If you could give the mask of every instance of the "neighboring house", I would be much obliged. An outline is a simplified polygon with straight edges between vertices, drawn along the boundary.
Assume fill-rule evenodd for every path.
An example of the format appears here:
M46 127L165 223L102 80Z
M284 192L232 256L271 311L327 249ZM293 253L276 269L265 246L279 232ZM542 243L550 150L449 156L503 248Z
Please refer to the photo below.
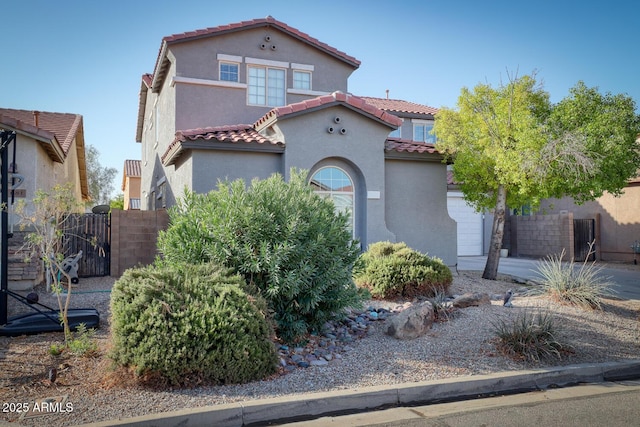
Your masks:
M292 167L308 170L311 184L319 193L332 198L338 208L351 214L351 231L363 246L382 240L403 241L413 248L441 258L450 266L456 263L456 224L447 213L446 168L429 132L433 124L434 108L403 101L355 96L347 92L347 78L361 65L357 59L271 17L164 37L153 73L142 76L136 140L142 144L141 177L141 210L151 210L171 207L186 189L201 193L215 189L219 180L266 178L276 172L287 178Z
M579 205L575 204L572 198L546 200L541 203L541 212L550 214L559 213L573 213L574 220L593 219L593 237L596 242L596 258L606 261L640 261L640 254L634 254L632 247L636 241L640 244L640 171L635 178L630 179L621 196L615 197L608 193L593 201ZM640 145L640 134L636 140Z
M78 114L58 113L0 108L0 130L16 132L16 141L9 146L9 170L12 180L24 180L9 195L9 213L10 232L15 231L13 238L9 239L9 246L15 249L21 246L23 236L14 225L18 222L18 218L12 212L14 202L23 198L29 205L37 190L49 191L57 184L71 183L73 192L79 202L89 201L89 196L85 158L85 146L82 116ZM20 256L14 255L9 262L9 285L15 288L32 286L40 277L41 271L29 264L25 264Z
M123 201L124 203L123 210L140 210L140 187L141 183L140 160L125 160L123 171L122 189L124 196Z

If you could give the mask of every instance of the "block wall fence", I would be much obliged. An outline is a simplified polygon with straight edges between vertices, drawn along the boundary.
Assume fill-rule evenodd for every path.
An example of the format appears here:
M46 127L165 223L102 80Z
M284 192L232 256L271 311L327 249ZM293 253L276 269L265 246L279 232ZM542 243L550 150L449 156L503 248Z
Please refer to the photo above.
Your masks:
M574 237L573 212L565 214L521 216L509 216L509 238L510 254L517 257L543 258L553 254L560 255L564 249L566 261L574 258Z
M157 254L157 241L158 231L167 229L169 222L169 217L166 210L147 211L137 210L120 210L112 209L111 214L111 262L110 275L119 278L126 269L140 265L147 265L153 262Z

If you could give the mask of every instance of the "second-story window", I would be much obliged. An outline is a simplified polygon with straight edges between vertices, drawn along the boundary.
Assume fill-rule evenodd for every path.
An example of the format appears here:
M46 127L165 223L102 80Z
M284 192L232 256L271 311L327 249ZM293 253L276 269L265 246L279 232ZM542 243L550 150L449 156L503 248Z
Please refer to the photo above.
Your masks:
M414 134L413 140L416 141L431 143L435 144L436 140L435 135L431 132L433 128L433 123L424 123L414 122L413 126Z
M293 70L293 89L311 90L311 73L307 71L301 71Z
M285 105L285 70L276 68L250 66L248 69L248 103L251 105L257 105L274 107Z
M239 67L237 63L220 62L220 81L239 82Z

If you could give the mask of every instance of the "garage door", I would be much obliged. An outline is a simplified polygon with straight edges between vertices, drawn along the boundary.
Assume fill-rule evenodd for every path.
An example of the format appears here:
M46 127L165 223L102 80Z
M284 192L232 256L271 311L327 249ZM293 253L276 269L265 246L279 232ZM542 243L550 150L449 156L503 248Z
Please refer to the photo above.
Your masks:
M483 255L483 241L482 237L483 229L483 225L482 214L478 213L470 206L465 201L461 195L451 194L448 197L448 210L450 217L457 222L457 236L458 256L476 256Z

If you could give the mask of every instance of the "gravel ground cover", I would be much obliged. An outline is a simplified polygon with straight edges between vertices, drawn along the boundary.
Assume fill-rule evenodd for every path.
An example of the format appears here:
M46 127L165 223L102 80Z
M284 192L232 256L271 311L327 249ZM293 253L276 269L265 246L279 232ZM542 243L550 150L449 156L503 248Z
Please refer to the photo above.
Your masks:
M514 283L510 277L501 276L495 281L482 280L479 272L455 272L451 293L485 292L494 297L491 305L459 309L449 321L436 323L427 335L410 341L399 341L384 334L384 321L369 321L366 334L340 346L326 364L294 369L266 380L240 385L219 386L202 384L191 388L160 389L138 386L126 372L112 370L105 354L108 350L110 290L115 280L111 277L82 279L72 294L72 307L96 307L101 314L101 325L95 336L100 349L95 357L53 356L49 354L50 345L62 343L62 334L54 333L16 337L0 337L0 402L3 406L0 420L26 426L69 426L98 421L190 408L289 395L298 395L324 391L361 389L365 387L395 384L542 367L636 359L640 358L640 301L605 300L602 311L588 311L559 304L545 297L524 296L526 286ZM550 311L561 328L561 339L575 350L561 359L548 360L534 365L507 357L499 352L495 344L493 326L498 319L510 319L525 311ZM32 407L46 398L58 398L61 403L53 413L31 417L21 416L17 409L27 406ZM395 310L409 301L368 301L368 305ZM499 298L508 288L517 291L512 308L504 308ZM56 308L55 297L37 287L41 302ZM29 309L10 302L10 316ZM48 378L49 369L56 367L58 373L56 381L52 384Z

